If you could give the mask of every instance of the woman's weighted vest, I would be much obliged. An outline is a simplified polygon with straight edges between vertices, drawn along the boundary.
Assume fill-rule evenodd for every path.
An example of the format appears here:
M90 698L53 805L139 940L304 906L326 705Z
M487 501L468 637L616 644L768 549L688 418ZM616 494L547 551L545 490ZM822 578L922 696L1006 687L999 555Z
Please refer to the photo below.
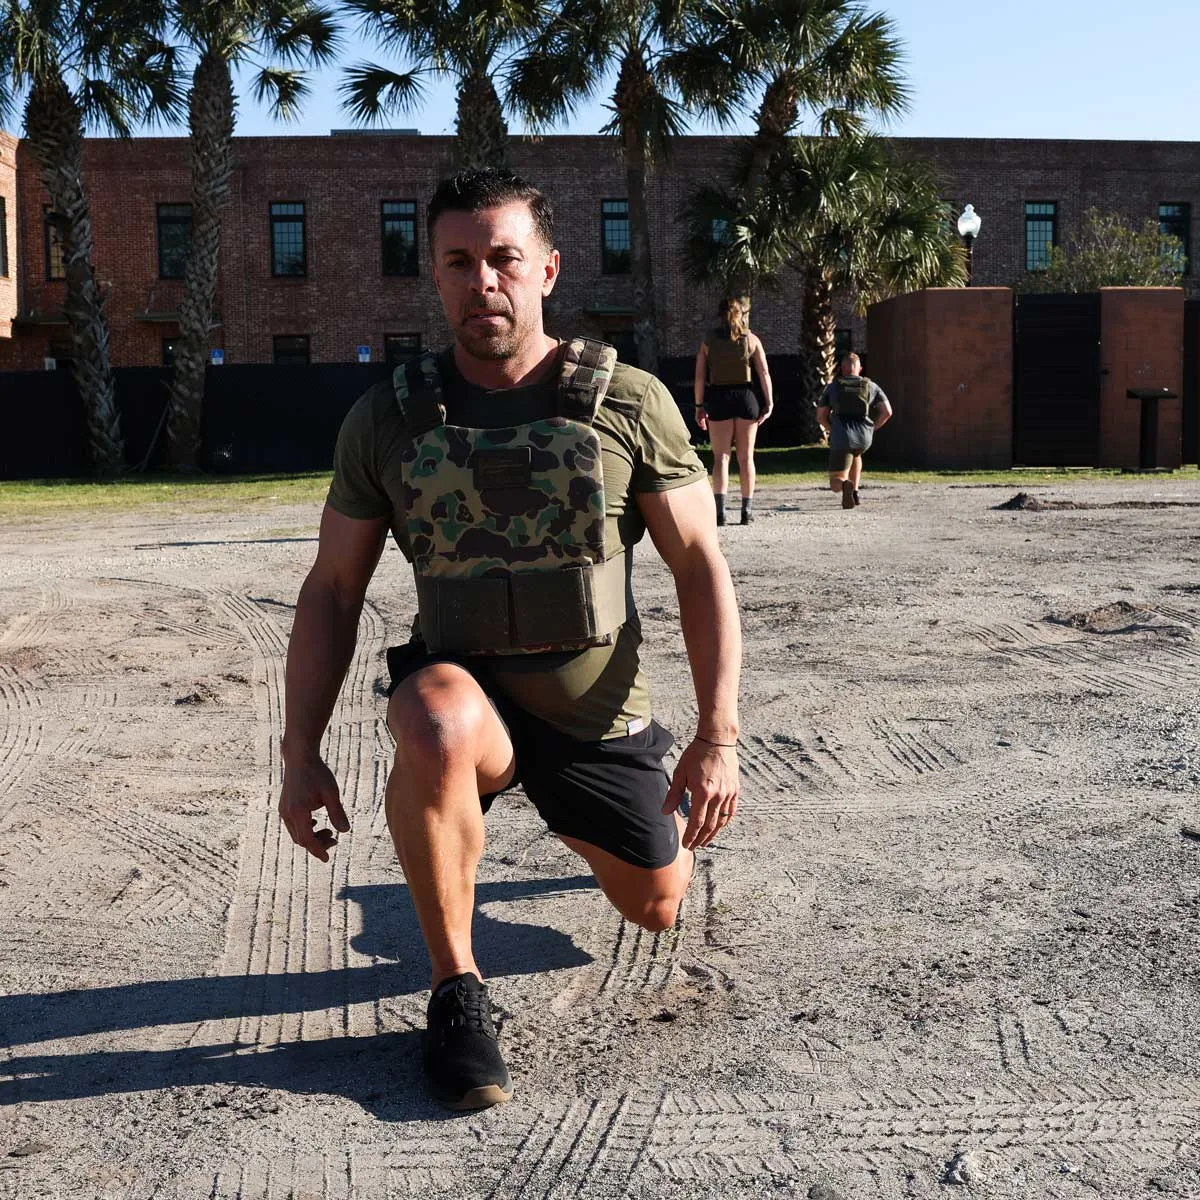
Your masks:
M401 454L408 536L417 586L420 631L429 650L491 655L577 649L611 643L627 617L624 548L605 545L605 504L600 441L591 424L612 378L617 351L603 343L578 339L563 345L556 416L511 428L478 429L447 425L436 355L429 354L396 369L393 379L396 400L412 444Z

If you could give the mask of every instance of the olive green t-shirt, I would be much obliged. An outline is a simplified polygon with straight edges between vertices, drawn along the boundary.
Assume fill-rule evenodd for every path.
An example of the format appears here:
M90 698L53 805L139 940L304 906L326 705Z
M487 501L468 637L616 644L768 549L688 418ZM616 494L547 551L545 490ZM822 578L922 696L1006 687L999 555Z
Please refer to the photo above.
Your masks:
M519 706L571 736L584 740L598 740L638 731L651 719L649 688L639 663L640 623L629 592L629 617L613 644L571 652L471 657L472 665ZM705 479L707 473L691 445L686 427L670 392L654 376L619 363L593 424L601 443L606 509L606 547L624 546L628 572L632 564L632 548L646 532L635 494L668 490ZM397 545L411 562L403 499L401 454L407 442L390 380L370 388L348 412L338 438L328 504L341 514L358 519L388 518ZM448 423L471 428L501 428L549 417L556 412L557 369L544 382L520 388L490 391L467 383L457 371L451 350L438 356Z

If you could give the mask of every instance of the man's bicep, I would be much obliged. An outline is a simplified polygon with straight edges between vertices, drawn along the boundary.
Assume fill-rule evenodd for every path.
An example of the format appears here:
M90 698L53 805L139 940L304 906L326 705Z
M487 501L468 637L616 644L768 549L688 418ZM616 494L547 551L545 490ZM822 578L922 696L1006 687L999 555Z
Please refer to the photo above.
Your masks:
M317 558L310 575L348 599L361 600L380 559L389 527L389 517L379 517L362 519L346 516L327 502L321 520Z
M716 542L715 505L709 481L706 477L669 490L637 493L636 499L651 540L667 565L673 570L682 563L688 552L695 547Z

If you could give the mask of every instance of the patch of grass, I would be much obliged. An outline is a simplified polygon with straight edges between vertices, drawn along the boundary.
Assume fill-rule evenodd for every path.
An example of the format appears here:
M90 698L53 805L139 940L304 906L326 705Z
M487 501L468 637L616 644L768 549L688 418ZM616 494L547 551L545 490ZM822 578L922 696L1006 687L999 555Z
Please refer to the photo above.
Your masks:
M965 484L1021 487L1062 484L1066 482L1093 482L1116 481L1129 483L1200 480L1200 469L1192 465L1171 473L1153 474L1126 473L1118 469L1082 468L1024 468L1001 470L920 470L873 460L869 454L865 460L864 477L892 484ZM828 485L828 447L820 445L761 448L754 451L758 485ZM708 444L697 447L701 458L711 471L712 453ZM736 456L730 460L730 476L737 476Z
M22 520L48 517L75 510L129 511L150 506L186 506L197 511L225 511L266 504L321 503L327 491L331 474L327 472L245 476L205 476L147 475L109 481L82 479L0 481L0 520Z

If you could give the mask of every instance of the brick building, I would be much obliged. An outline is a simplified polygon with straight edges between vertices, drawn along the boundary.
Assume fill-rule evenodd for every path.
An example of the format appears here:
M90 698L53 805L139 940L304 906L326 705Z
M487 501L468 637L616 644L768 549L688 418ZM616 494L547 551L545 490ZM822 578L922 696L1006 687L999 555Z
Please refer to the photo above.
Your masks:
M437 181L449 168L450 138L355 131L323 137L238 138L231 203L225 213L217 328L212 342L228 363L351 362L364 345L375 362L448 337L431 285L422 211ZM1071 233L1089 206L1116 211L1138 222L1152 217L1182 235L1190 255L1192 207L1200 202L1200 143L1142 143L999 140L908 139L899 142L904 151L931 160L955 209L972 202L985 222L974 252L974 283L1010 286L1026 267L1040 264L1047 244ZM84 165L94 221L95 267L108 296L114 366L159 365L172 353L189 216L187 144L183 137L88 140ZM550 330L604 337L628 349L631 324L624 176L610 139L562 136L514 143L514 167L542 185L556 203L564 265L559 284L546 309ZM30 155L20 142L0 132L0 370L35 369L69 350L59 256L45 216L47 202ZM675 216L690 187L718 176L734 139L690 136L682 141L671 165L650 175L653 253L663 356L690 356L713 317L717 294L688 285L679 270ZM770 353L793 353L797 347L798 289L787 279L780 290L757 295L753 323ZM845 337L862 347L863 323L844 317Z

